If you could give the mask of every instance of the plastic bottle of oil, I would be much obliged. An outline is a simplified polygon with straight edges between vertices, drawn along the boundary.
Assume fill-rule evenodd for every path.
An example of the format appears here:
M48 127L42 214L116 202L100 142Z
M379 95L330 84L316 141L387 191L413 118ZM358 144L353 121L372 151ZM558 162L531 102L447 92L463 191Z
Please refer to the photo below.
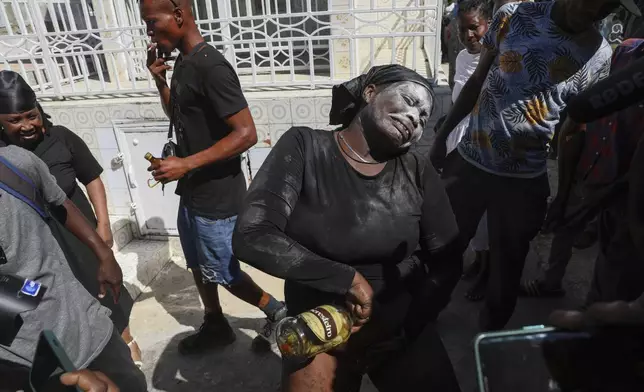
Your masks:
M348 311L342 308L331 305L322 305L293 317L288 317L282 320L276 330L276 340L281 353L285 357L304 359L313 357L320 353L326 352L346 342L350 337L353 321Z

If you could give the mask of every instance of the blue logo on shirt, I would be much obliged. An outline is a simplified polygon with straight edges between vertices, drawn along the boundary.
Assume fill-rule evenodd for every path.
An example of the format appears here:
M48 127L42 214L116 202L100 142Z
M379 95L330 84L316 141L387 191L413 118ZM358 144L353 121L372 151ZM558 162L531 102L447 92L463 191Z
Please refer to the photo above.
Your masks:
M32 297L36 297L38 294L41 288L41 283L27 279L25 279L25 281L20 291L24 294Z

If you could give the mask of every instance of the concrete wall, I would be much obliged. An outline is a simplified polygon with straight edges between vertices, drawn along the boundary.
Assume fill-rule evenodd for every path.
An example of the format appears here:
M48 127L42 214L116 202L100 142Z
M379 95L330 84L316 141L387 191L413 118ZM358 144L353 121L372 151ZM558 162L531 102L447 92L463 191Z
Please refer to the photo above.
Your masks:
M44 110L52 116L53 123L67 127L82 137L105 170L102 176L106 186L109 211L112 219L115 236L116 250L122 249L132 238L135 231L133 223L134 218L130 205L131 201L127 180L122 169L118 167L113 169L113 160L119 151L111 121L116 119L155 120L166 118L156 96L143 98L82 100L77 101L43 102ZM311 91L292 91L265 93L248 93L247 97L258 132L258 147L269 147L277 141L281 135L294 125L325 129L332 129L328 124L328 114L331 107L330 90L313 90ZM436 90L438 95L432 128L434 121L450 108L450 97L448 89L439 86Z

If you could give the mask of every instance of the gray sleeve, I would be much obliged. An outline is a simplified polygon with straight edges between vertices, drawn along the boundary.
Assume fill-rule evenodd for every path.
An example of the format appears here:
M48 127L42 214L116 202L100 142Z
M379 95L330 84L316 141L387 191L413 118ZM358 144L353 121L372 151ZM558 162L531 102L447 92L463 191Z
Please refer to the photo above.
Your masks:
M45 201L59 207L66 201L67 197L63 190L58 185L54 176L51 174L49 169L45 163L38 157L32 154L32 158L34 162L34 167L37 174L39 183L35 184L39 186Z

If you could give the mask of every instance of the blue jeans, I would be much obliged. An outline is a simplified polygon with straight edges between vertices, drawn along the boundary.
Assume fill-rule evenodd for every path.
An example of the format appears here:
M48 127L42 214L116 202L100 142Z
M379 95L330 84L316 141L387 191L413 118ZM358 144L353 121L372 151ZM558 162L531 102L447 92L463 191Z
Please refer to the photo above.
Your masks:
M232 237L237 218L237 216L217 220L195 215L191 209L182 204L179 208L178 221L178 229L181 243L186 260L188 268L193 270L199 268L204 283L214 283L226 286L231 286L238 282L241 273L239 261L234 256L232 250Z

